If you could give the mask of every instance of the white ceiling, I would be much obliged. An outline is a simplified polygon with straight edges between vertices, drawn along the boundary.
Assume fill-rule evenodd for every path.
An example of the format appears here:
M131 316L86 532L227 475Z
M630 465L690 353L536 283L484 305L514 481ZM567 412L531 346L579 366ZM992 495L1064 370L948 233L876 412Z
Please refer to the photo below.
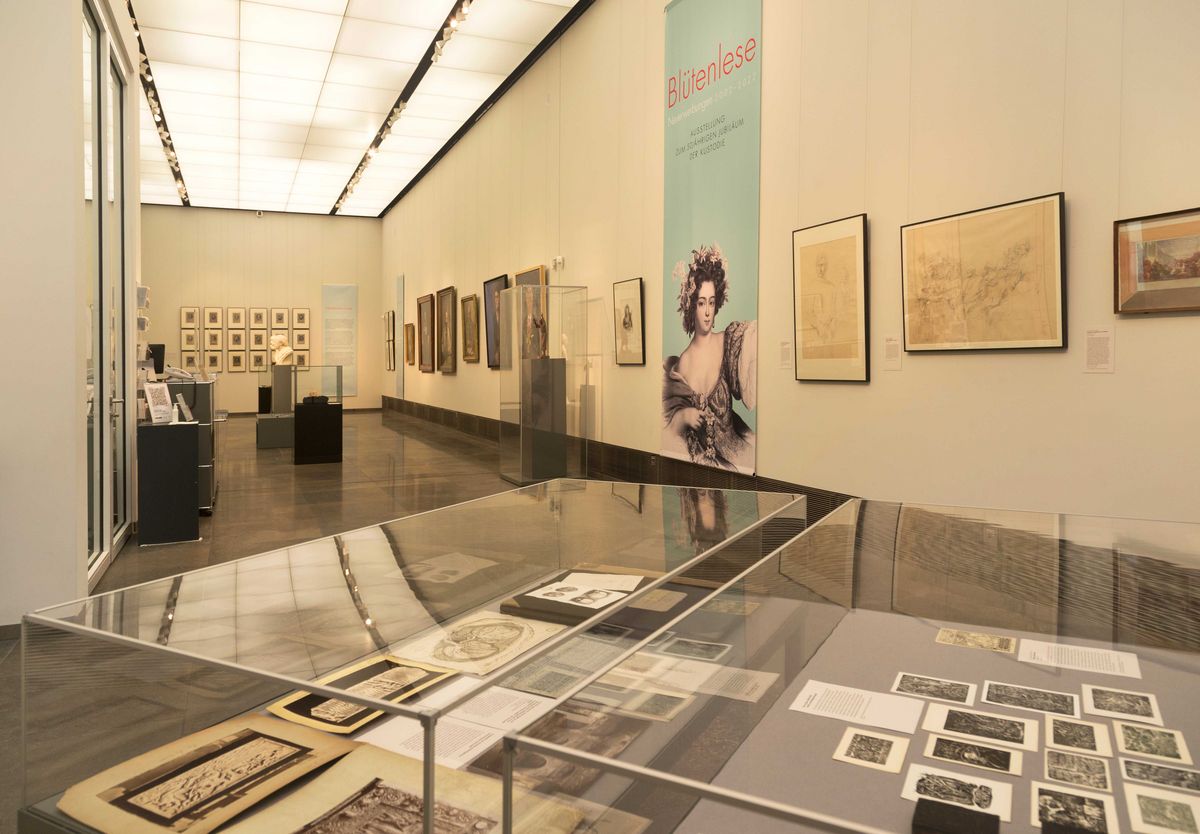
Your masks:
M455 3L448 0L133 0L140 32L191 204L199 206L318 213L329 213ZM376 217L562 18L578 0L473 0L470 10L419 85L339 213ZM153 118L143 98L141 125L142 202L178 205L181 201Z

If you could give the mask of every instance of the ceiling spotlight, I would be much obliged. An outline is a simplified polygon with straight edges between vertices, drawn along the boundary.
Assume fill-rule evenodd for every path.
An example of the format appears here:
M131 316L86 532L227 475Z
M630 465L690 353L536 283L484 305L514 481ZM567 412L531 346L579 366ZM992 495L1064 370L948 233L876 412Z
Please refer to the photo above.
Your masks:
M458 20L457 15L450 18L449 27L453 29L457 28L458 24Z
M154 118L156 122L161 122L162 118L160 113L154 113Z
M377 152L377 148L374 146L368 148L366 155L369 159L374 157Z

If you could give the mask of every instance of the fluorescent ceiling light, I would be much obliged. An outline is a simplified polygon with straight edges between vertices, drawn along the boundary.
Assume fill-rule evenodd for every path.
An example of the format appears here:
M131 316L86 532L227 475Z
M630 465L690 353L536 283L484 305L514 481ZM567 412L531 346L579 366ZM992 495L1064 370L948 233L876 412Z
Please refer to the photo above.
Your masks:
M238 0L205 0L201 3L194 0L136 0L135 8L140 26L144 26L230 38L238 38Z
M420 0L350 0L346 14L351 17L435 30L441 27L449 13L450 4Z
M240 50L240 68L241 72L317 81L323 81L330 63L331 53L326 50L317 50L243 41Z
M344 18L339 15L324 14L242 1L240 31L242 40L327 51L332 51Z
M215 37L207 35L146 27L141 25L140 32L147 50L156 56L155 63L164 62L237 71L239 67L239 43L236 39Z
M345 18L337 42L336 51L340 53L414 64L425 54L432 40L433 30L349 18Z

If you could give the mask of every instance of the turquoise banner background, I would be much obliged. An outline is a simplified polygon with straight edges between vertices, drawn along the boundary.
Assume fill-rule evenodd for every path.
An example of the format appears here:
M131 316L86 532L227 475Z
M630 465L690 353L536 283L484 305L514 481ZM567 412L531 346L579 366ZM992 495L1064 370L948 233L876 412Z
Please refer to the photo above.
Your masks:
M676 0L666 9L665 88L665 173L663 303L663 360L680 355L691 341L678 311L680 284L676 271L680 262L685 276L693 248L718 245L727 261L728 300L717 314L713 330L725 329L732 321L754 322L757 318L759 257L759 195L761 111L761 0ZM753 431L756 427L756 413L736 398L732 408ZM663 454L706 462L672 447L669 429L664 429ZM756 332L744 349L757 351ZM750 468L739 462L737 469L753 472L753 452Z

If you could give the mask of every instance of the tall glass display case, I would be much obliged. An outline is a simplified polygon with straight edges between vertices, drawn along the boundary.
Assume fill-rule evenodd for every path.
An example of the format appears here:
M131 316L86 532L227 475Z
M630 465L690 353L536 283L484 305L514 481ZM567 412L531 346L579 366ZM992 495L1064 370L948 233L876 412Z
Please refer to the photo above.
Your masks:
M293 831L362 803L383 804L410 822L410 830L500 831L504 795L501 779L465 770L463 764L497 746L503 734L554 699L536 692L561 684L561 670L537 676L526 692L485 689L535 649L551 650L589 633L588 665L613 662L633 638L703 603L710 593L805 527L804 496L566 480L557 480L30 613L23 621L24 795L21 830L207 831L237 815L234 831ZM591 812L568 799L547 802L519 789L513 801L529 818L517 830L570 832ZM584 583L572 617L531 616L529 592L568 578ZM594 629L601 615L627 610L625 624ZM702 503L715 509L716 535L693 509ZM626 590L599 589L596 575ZM445 820L480 823L447 829Z
M585 441L599 411L595 388L587 381L587 290L582 287L527 285L508 288L500 294L499 318L500 326L500 476L517 486L557 477L581 477L586 473Z
M343 367L339 365L298 365L292 367L292 389L295 395L293 461L297 465L341 462L343 449Z

